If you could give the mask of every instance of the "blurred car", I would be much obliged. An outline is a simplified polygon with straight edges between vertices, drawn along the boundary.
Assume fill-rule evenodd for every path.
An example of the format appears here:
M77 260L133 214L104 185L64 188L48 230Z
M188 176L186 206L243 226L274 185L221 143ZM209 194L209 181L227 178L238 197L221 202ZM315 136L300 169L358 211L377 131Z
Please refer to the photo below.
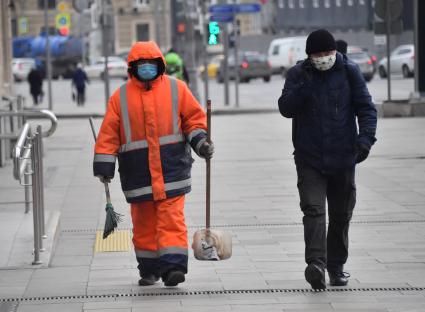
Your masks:
M19 82L20 81L26 80L29 73L34 66L35 68L35 60L31 58L14 58L12 61L12 73L15 81Z
M347 57L359 66L361 72L365 80L368 82L372 80L374 76L375 70L372 58L365 51L359 47L353 47L349 46L347 49Z
M391 68L391 73L400 73L406 78L414 76L414 45L402 45L398 47L390 54ZM387 77L388 68L387 65L387 59L385 56L379 63L378 71L381 78Z
M217 71L220 65L220 62L223 60L224 56L225 55L220 54L218 55L216 55L211 58L207 66L207 71L209 79L210 78L215 78L217 73ZM202 64L199 68L199 71L201 79L204 79L204 67Z
M124 61L127 61L127 58L130 51L128 50L117 54L117 56L121 57Z
M279 38L272 40L269 46L268 51L268 59L270 62L273 74L280 74L285 77L288 70L293 66L299 61L307 58L305 51L307 37L288 37L284 38Z
M267 59L266 55L255 52L246 51L248 52L243 52L238 55L237 67L240 81L248 83L251 79L258 78L263 78L264 82L269 82L272 74L272 70L270 64ZM228 69L229 67L228 75L231 80L235 79L235 59L233 55L228 58ZM221 84L224 80L224 58L220 63L217 73L216 79Z
M121 57L117 56L108 57L108 74L110 78L118 78L127 79L128 76L127 71L128 66L126 61L124 61ZM105 58L101 57L93 62L93 63L89 65L84 68L88 77L92 79L93 78L97 78L104 79L104 74Z

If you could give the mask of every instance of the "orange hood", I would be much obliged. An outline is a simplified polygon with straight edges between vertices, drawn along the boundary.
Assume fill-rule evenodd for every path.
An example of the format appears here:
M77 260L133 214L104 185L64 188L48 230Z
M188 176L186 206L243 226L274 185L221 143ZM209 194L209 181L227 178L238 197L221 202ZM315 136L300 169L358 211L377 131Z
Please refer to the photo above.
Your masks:
M127 62L129 66L131 62L141 59L161 59L162 63L165 64L165 60L163 55L156 43L152 41L145 41L141 42L136 42L132 47L129 53L127 58Z

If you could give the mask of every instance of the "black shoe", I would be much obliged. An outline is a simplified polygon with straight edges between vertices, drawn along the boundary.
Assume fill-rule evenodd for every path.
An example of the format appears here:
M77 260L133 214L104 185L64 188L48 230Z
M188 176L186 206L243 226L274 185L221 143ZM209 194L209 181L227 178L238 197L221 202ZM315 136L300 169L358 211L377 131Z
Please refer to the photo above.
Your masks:
M180 283L184 282L185 280L185 276L183 272L176 270L171 270L166 274L165 279L163 277L164 285L167 286L176 286Z
M140 287L141 286L150 286L155 284L159 279L160 278L154 275L155 274L151 274L141 278L138 283Z
M328 273L330 281L330 285L333 286L346 286L348 282L348 278L350 277L350 274L346 272L340 271L328 271Z
M326 289L325 274L325 272L323 268L316 264L310 263L305 270L305 277L308 283L310 283L311 287L316 290L322 289Z

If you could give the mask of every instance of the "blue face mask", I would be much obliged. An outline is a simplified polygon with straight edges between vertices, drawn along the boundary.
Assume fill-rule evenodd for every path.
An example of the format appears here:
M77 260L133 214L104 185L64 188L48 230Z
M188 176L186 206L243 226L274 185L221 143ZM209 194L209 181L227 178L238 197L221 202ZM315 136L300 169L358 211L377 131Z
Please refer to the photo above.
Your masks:
M158 73L158 69L156 64L146 63L144 64L138 65L137 69L137 73L140 79L148 81L151 80L156 77Z

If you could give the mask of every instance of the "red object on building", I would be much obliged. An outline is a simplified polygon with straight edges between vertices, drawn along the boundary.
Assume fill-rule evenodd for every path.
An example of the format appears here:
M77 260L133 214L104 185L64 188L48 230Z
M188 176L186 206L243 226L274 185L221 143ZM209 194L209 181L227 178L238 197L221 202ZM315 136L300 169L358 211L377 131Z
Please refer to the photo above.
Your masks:
M177 31L180 33L184 33L185 31L185 23L182 22L178 24L177 27Z
M68 36L69 34L69 28L64 26L65 27L61 27L59 30L60 35L64 36Z

